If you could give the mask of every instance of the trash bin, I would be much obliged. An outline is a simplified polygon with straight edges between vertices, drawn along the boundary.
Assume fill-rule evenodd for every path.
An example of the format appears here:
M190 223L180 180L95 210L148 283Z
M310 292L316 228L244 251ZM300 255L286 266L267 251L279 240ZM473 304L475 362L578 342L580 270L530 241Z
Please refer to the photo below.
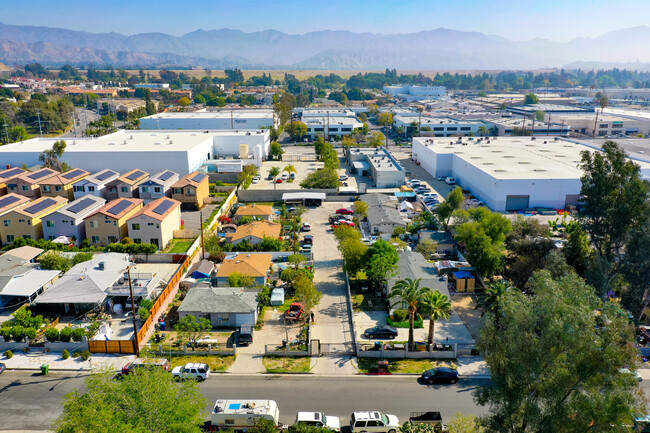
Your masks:
M49 365L45 364L40 366L41 372L43 375L47 375L49 371Z
M388 373L389 371L389 362L386 360L382 360L377 362L377 369L378 373Z
M160 321L162 322L159 322L159 328L161 331L165 331L166 329L166 323L164 321Z

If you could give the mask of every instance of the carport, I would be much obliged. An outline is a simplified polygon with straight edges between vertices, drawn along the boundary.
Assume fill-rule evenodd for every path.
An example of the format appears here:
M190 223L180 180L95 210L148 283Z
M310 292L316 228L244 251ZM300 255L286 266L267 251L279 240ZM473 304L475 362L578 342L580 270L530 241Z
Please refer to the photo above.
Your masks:
M320 206L326 197L326 193L308 192L299 192L295 193L283 193L282 198L283 202L288 205L291 204L301 204L307 206Z

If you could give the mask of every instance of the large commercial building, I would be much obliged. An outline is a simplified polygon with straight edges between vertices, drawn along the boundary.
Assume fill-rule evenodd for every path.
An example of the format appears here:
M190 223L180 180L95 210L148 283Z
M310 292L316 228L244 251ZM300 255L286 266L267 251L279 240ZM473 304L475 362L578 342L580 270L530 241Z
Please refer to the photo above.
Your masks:
M578 203L581 186L580 178L583 173L579 167L582 151L598 151L567 139L551 137L548 140L534 137L486 138L463 139L459 141L418 137L413 140L413 159L433 176L453 176L457 183L470 191L492 209L498 211L511 211L537 207L545 207L561 209ZM650 178L650 163L638 162L641 166L642 175L646 178Z
M384 92L397 97L406 101L419 101L435 99L445 96L446 92L446 88L443 86L428 86L406 85L399 85L395 86L384 86L383 89Z
M570 125L558 123L554 121L555 119L550 123L538 121L528 117L499 118L486 119L487 122L493 124L498 136L511 136L521 134L531 134L537 136L553 136L560 135L567 136L571 129Z
M597 121L595 112L563 114L552 115L552 120L556 122L562 122L570 126L572 132L578 134L586 135L591 137L594 133L595 126L595 136L600 137L615 136L620 134L634 136L641 134L650 134L650 117L646 118L626 116L611 113L607 110L603 113L598 112Z
M430 129L431 135L438 137L459 136L463 136L471 134L479 135L479 129L483 126L489 131L494 125L490 123L472 120L462 120L446 117L433 117L424 115L420 117L416 112L412 114L402 114L394 116L393 121L396 128L403 128L403 136L408 137L416 130L419 123L421 129L426 128Z
M191 112L165 112L156 114L146 117L140 119L140 129L151 130L176 130L180 129L193 130L253 130L270 128L278 125L272 109L224 109L214 110L202 110Z
M307 127L307 136L313 140L319 135L323 135L325 139L336 136L341 137L347 135L351 135L354 129L363 127L363 123L359 121L354 112L347 109L304 109L298 112L301 114L301 120Z
M405 184L406 172L397 159L387 150L383 147L377 148L346 148L345 154L349 164L352 168L352 172L362 176L368 177L373 181L373 185L378 188L391 188L398 187Z
M97 172L108 168L124 174L135 167L151 173L155 173L165 168L183 175L194 171L211 159L221 157L232 157L246 159L252 157L260 160L265 159L270 147L270 134L268 130L250 131L121 131L95 138L75 138L66 140L67 146L61 160L72 166L92 172ZM39 157L42 152L51 148L57 138L36 138L0 147L0 165L22 166L24 163L28 166L40 165Z

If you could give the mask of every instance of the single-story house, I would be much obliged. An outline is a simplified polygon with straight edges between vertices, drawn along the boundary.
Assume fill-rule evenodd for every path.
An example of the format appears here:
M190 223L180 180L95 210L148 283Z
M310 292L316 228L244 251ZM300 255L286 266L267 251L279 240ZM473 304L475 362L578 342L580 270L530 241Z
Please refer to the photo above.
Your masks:
M267 253L242 253L229 255L224 259L216 273L217 286L222 287L228 286L228 278L232 273L237 273L254 278L257 285L263 285L270 270L272 259L272 255Z
M367 218L372 234L375 235L383 233L391 236L396 227L407 228L407 223L397 208L397 202L394 198L383 194L374 193L361 195L360 199L368 205Z
M266 205L259 205L252 203L254 204L244 206L240 206L237 210L235 214L235 218L238 222L242 218L247 216L263 220L269 220L273 214L273 210L272 206Z
M239 226L235 232L231 234L230 233L226 234L226 240L235 245L246 240L254 245L260 244L263 241L264 237L275 238L279 238L281 231L281 224L268 221L256 221Z
M179 318L192 315L198 318L205 318L211 321L213 327L238 327L243 324L255 324L257 320L258 304L256 298L258 293L254 291L247 291L242 288L220 288L211 286L208 282L199 282L189 290L178 310Z
M434 265L425 260L423 256L419 252L409 251L403 251L398 253L399 257L398 265L398 269L394 277L390 278L387 283L386 296L390 293L397 281L409 278L414 280L420 278L420 287L427 287L433 290L438 290L443 294L449 296L449 291L447 285L447 279L439 276L437 271ZM389 309L391 313L400 307L397 305ZM396 302L395 298L391 303Z
M26 263L21 266L17 266L0 272L0 306L5 305L15 305L22 302L28 302L31 304L37 295L41 294L57 280L61 272L57 270L41 270L38 264L30 263Z
M451 252L455 251L455 241L452 234L448 232L442 231L430 231L428 230L424 231L419 231L420 241L425 239L434 241L437 245L437 253L441 254L446 252Z

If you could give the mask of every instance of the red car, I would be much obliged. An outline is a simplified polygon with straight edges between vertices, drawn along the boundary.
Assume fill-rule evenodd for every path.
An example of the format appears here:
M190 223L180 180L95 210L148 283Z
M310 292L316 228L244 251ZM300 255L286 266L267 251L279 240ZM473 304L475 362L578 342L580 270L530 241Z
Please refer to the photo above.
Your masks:
M283 316L285 321L295 321L299 320L301 316L304 311L302 303L295 302L290 305L289 309L285 312Z
M355 228L355 224L352 222L344 220L340 220L333 223L331 227L334 229L341 226L346 225L350 227Z
M274 182L278 183L282 183L284 181L280 178L279 178Z
M355 212L351 209L346 208L342 208L337 210L336 209L336 214L349 215L355 214L353 213Z

